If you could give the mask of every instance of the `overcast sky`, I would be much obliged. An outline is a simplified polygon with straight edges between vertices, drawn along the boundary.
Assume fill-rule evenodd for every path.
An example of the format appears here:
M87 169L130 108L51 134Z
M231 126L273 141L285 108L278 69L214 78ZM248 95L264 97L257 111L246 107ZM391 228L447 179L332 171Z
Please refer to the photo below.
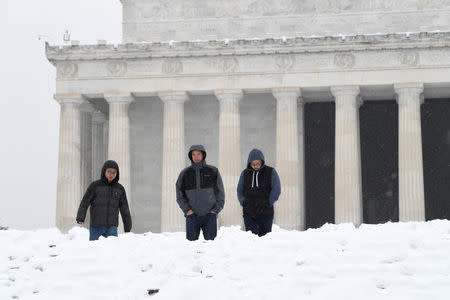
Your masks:
M32 229L54 227L55 221L57 166L59 126L59 104L52 98L55 91L55 69L45 58L45 39L52 44L64 44L62 39L65 29L69 30L72 39L80 40L82 44L95 43L97 39L105 39L110 43L121 43L121 4L119 0L1 0L0 17L0 159L1 166L0 179L0 225L20 229Z

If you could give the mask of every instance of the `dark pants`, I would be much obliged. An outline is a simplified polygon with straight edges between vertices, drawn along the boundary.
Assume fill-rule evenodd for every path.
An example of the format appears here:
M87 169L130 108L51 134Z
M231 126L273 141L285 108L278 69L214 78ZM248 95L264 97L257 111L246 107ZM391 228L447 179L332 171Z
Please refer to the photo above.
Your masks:
M273 220L273 216L269 217L259 218L253 218L249 216L244 214L243 216L244 218L245 229L246 231L250 231L254 234L256 234L261 237L265 235L266 233L271 232Z
M198 240L200 232L200 228L202 230L203 234L205 240L214 240L217 234L217 218L216 214L210 213L204 216L199 216L194 213L193 215L186 216L186 238L191 241Z
M100 236L102 236L106 238L110 236L118 236L117 226L104 227L106 226L98 227L90 226L90 230L89 231L90 235L89 240L91 241L98 240Z

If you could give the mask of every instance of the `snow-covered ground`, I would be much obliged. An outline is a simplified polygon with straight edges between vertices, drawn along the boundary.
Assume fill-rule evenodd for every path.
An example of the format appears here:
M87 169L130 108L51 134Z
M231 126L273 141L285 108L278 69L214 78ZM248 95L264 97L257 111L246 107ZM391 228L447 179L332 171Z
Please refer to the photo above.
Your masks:
M276 227L273 232L261 238L240 230L236 227L221 228L215 241L187 242L183 233L166 233L126 234L93 242L88 242L88 231L78 227L63 235L56 229L33 231L0 230L0 299L78 299L121 299L308 299L450 299L450 221L436 220L430 222L408 223L389 223L381 225L363 225L356 229L350 224L334 225L328 224L319 229L296 232L282 230ZM160 289L156 294L148 295L147 289Z

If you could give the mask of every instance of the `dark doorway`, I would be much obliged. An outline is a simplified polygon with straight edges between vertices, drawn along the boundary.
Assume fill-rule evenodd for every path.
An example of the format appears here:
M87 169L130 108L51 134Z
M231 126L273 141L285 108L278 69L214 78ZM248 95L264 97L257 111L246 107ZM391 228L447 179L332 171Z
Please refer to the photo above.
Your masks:
M421 108L422 137L423 147L424 178L425 196L425 206L426 220L437 219L450 219L450 99L430 99L425 101Z
M316 228L321 226L326 223L334 223L334 194L335 140L335 106L334 102L325 102L319 103L308 103L304 105L305 147L305 198L306 228Z
M362 187L363 201L363 223L372 224L383 223L389 221L398 221L398 111L398 107L395 100L390 101L366 101L360 108L360 128Z

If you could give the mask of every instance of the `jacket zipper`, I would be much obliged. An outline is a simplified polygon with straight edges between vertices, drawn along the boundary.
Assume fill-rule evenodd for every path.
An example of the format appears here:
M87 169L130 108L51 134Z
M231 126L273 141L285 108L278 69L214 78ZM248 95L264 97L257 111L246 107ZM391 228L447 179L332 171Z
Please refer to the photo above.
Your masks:
M108 219L109 213L110 203L112 196L112 186L110 186L110 197L108 199L107 209L106 218L106 225L108 226L109 224Z

